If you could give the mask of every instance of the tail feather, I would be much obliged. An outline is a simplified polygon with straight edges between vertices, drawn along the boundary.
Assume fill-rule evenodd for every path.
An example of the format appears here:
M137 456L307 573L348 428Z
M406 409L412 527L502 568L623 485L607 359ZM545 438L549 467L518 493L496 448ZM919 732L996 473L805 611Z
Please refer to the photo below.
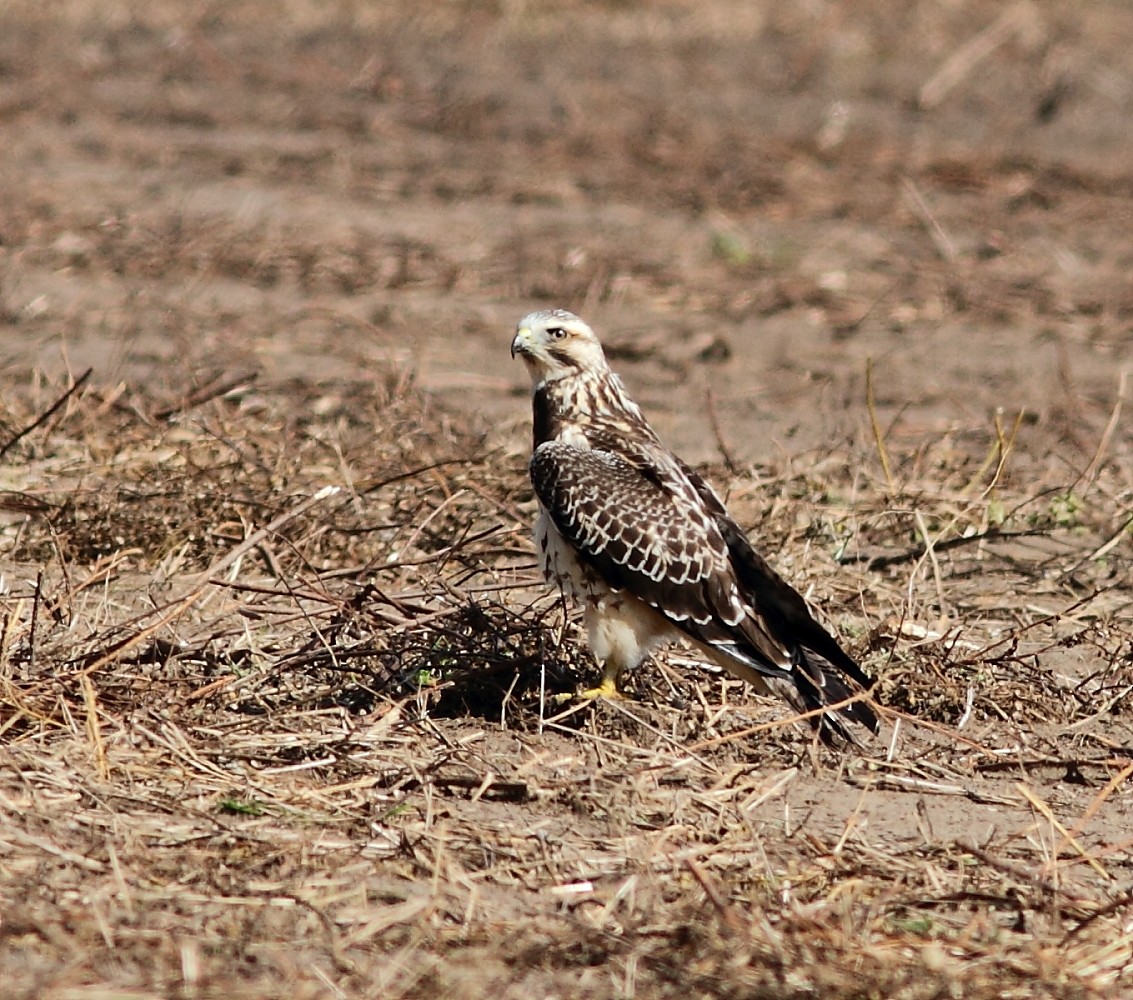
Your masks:
M801 661L791 673L806 700L817 700L824 706L847 702L836 710L841 715L859 724L875 735L879 731L880 723L877 714L868 702L863 700L852 700L857 693L822 656L809 650L804 650ZM820 732L826 737L831 720L838 724L833 728L842 736L846 736L846 730L832 713L828 712L817 718L821 719ZM808 697L809 692L815 697Z
M780 670L771 671L760 660L755 650L743 651L735 644L697 644L722 667L762 692L778 696L801 715L810 715L808 720L827 746L836 746L839 740L858 747L860 742L843 720L854 721L875 734L879 731L879 719L868 701L852 700L859 691L847 682L823 656L803 647L796 647L794 662L788 671Z
M864 700L851 700L856 693L823 657L810 651L802 651L789 680L780 680L775 690L801 713L809 713L835 705L839 706L810 719L825 744L833 746L835 736L856 746L859 741L843 722L843 718L858 723L876 735L879 729L879 719L871 706Z

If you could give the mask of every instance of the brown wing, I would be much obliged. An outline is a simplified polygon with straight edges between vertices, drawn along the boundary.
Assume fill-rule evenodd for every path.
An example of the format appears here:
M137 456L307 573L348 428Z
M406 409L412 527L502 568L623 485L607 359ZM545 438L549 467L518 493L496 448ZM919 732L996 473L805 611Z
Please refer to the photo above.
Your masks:
M800 712L809 712L849 699L854 692L839 674L839 670L867 688L870 680L812 616L801 596L758 555L710 487L696 473L649 440L622 440L620 454L553 441L540 444L531 458L531 476L536 493L562 535L614 590L627 591L657 609L687 636L722 655L722 661L745 665L766 678L769 686ZM876 732L879 720L867 703L853 702L840 710L849 718ZM833 713L823 713L815 724L828 743L833 732L853 743L854 737Z
M859 684L867 688L874 682L814 618L802 596L777 573L753 547L740 527L734 522L713 490L700 475L682 464L682 468L714 517L728 548L738 578L751 601L769 621L773 630L790 634L794 640L843 671Z
M794 661L790 651L767 631L759 615L742 601L727 545L714 517L685 478L674 484L664 466L650 465L638 454L633 462L612 453L552 441L541 444L531 457L531 477L537 495L561 534L573 545L582 560L594 568L613 589L628 592L654 607L687 635L747 664L769 677L790 678Z
M796 650L795 659L798 667L793 678L807 710L847 700L854 693L837 672L844 673L867 691L874 682L812 615L804 599L755 550L712 489L695 471L680 463L682 470L712 516L724 540L745 601L760 612L771 635L781 636ZM846 706L845 714L876 733L880 724L876 714L866 703L858 701ZM846 738L849 733L837 726Z

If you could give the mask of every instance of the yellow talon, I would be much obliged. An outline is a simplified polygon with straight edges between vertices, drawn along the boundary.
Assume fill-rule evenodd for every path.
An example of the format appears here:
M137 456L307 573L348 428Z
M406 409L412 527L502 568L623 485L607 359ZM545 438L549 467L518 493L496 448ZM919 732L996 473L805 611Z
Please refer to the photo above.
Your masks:
M626 700L626 696L617 688L616 675L604 672L600 684L596 687L584 690L575 694L566 693L556 695L554 700L561 703L577 698L581 700L593 700L599 698L611 700Z
M604 675L602 681L597 687L585 690L579 693L577 697L586 700L601 698L612 700L625 700L625 697L618 688L614 677Z

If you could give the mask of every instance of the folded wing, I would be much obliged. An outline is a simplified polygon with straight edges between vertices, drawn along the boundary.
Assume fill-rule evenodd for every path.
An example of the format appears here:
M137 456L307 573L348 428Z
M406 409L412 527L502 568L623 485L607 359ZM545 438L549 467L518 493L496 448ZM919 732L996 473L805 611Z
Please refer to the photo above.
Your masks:
M538 496L560 533L612 589L627 592L655 608L687 636L728 661L754 671L800 711L809 711L850 698L852 691L833 669L839 669L865 688L871 681L812 616L802 598L757 554L709 486L695 472L662 452L655 458L646 451L620 453L576 446L559 440L539 444L531 459L531 478ZM844 710L849 717L876 731L877 719L867 705L857 701ZM831 729L852 740L847 730L830 714L821 723L824 737Z

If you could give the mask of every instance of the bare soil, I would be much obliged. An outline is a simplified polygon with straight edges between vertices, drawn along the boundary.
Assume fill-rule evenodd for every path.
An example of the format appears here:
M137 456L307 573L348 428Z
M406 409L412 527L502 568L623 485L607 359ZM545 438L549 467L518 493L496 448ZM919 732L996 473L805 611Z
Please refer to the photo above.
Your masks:
M283 997L1107 997L1133 994L1133 463L1127 378L1133 359L1133 8L1120 2L567 3L8 1L0 9L0 988L4 998ZM660 434L724 490L738 519L874 675L885 731L857 751L827 752L784 710L674 649L634 677L634 701L588 705L553 700L594 678L574 617L537 579L530 542L528 386L507 350L516 319L545 304L584 314Z

